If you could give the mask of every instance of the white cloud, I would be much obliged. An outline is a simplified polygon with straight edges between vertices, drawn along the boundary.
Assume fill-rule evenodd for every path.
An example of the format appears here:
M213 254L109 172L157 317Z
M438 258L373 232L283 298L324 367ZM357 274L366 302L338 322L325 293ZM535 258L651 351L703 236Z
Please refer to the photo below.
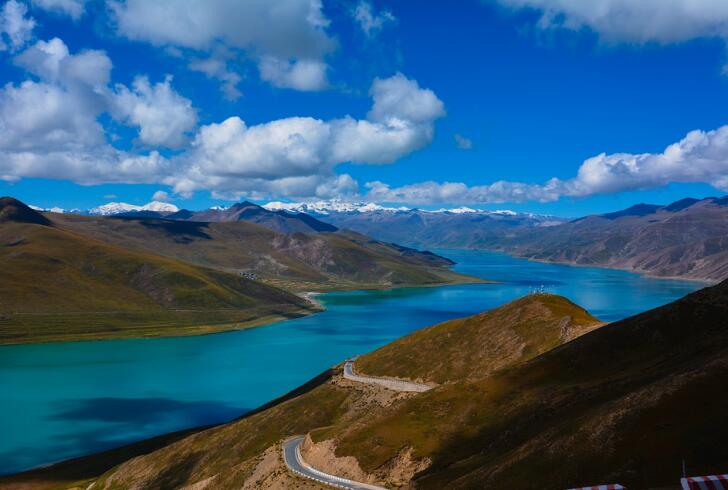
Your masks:
M159 190L154 193L152 197L152 201L159 201L166 202L170 200L170 196L169 195L166 191Z
M241 80L241 76L228 68L227 63L224 59L213 57L192 60L188 66L192 70L201 72L205 74L210 78L218 80L222 83L222 89L223 93L228 100L236 100L242 96L242 92L236 87Z
M259 62L259 67L261 79L269 82L276 87L286 88L290 88L302 91L315 91L325 89L328 84L326 75L327 65L321 61L305 59L296 61L288 61L270 56L263 56Z
M376 13L371 3L365 0L360 0L352 12L352 16L366 35L372 37L379 33L386 24L397 21L393 14L389 11L384 10Z
M48 11L66 15L77 21L84 13L86 0L32 0L33 5Z
M367 117L372 121L385 122L396 120L418 123L431 121L445 115L444 105L431 89L421 89L416 81L408 79L403 74L399 73L394 76L386 79L375 79L369 92L375 102Z
M11 50L16 50L20 48L31 39L33 30L35 26L35 22L31 17L26 17L27 11L26 5L15 0L9 0L4 3L0 9L0 51Z
M180 147L185 141L186 133L194 129L197 121L196 113L189 100L176 93L171 86L171 77L153 85L144 77L137 77L131 89L118 84L113 91L108 88L112 63L106 54L100 51L84 51L72 55L62 40L55 38L48 41L39 41L14 58L15 63L40 79L40 83L27 81L17 86L7 85L4 90L4 106L2 112L15 111L17 116L15 121L8 112L5 134L0 139L5 140L15 137L26 145L42 145L49 141L78 146L104 141L103 130L97 120L100 114L110 111L114 117L123 122L140 128L140 141L151 146Z
M365 184L369 190L365 197L371 202L401 202L415 204L432 204L439 203L462 204L538 201L544 202L558 199L559 195L554 183L550 183L543 186L513 182L499 181L489 185L469 186L463 183L451 182L440 183L429 181L393 188L386 184L378 181Z
M456 133L454 136L455 143L458 148L464 150L468 150L472 149L473 145L472 140L471 140L460 134Z
M49 41L39 41L15 58L15 63L29 72L48 82L57 83L67 87L80 86L99 92L106 87L109 81L112 64L107 55L101 51L91 50L83 51L78 54L71 55L65 43L59 38L54 38Z
M120 120L140 128L139 138L142 142L151 146L160 146L175 148L182 146L185 142L187 133L197 125L197 116L190 100L179 95L171 86L172 76L167 76L164 81L151 85L147 77L140 76L134 79L132 90L122 85L117 85L112 96L112 114Z
M394 118L381 122L346 118L331 121L332 133L331 160L338 162L348 162L370 164L386 164L391 163L403 156L429 144L434 134L433 120L425 122L416 123L411 121Z
M364 121L348 117L326 121L308 117L293 117L250 126L236 116L219 123L203 126L199 131L189 152L180 158L184 170L167 181L178 192L187 194L198 189L209 189L225 195L251 191L297 197L332 197L355 190L357 185L349 175L335 175L334 168L344 162L374 164L389 163L428 144L433 138L435 120L444 114L444 106L431 90L420 88L416 82L398 74L388 79L375 79L370 92L373 99L372 109Z
M104 131L96 119L105 107L104 95L100 92L108 80L112 62L102 53L91 50L72 56L63 42L56 38L48 42L40 41L15 58L15 63L38 77L40 82L27 80L17 85L9 83L0 90L0 149L7 151L26 152L46 152L69 151L84 146L101 144L104 140Z
M537 9L542 13L538 25L543 28L562 28L572 30L579 30L586 27L591 29L607 42L623 42L644 43L648 42L671 43L706 37L728 38L728 3L720 0L526 0L495 0L508 7Z
M37 177L69 180L84 184L107 182L126 182L133 183L158 181L170 172L169 162L155 151L145 155L133 154L115 149L107 143L103 128L98 121L99 116L108 109L108 84L111 62L103 52L87 51L72 55L60 39L40 41L15 58L15 63L37 76L39 81L27 80L16 85L8 82L0 91L0 179L15 180L24 177Z
M681 140L668 146L662 153L653 154L649 153L637 154L620 153L608 155L601 154L585 161L581 166L576 177L564 183L569 194L578 196L664 186L671 182L702 182L710 184L723 191L728 191L727 179L728 175L728 126L723 126L715 130L709 131L693 130Z
M84 97L77 92L70 92L56 85L40 82L26 81L18 85L7 84L0 92L0 149L19 152L51 152L63 150L69 151L82 146L99 144L104 141L103 129L96 120L97 112L92 104L88 103Z
M304 90L316 90L325 86L325 56L334 50L336 43L325 31L329 23L323 13L321 0L287 0L283 2L272 2L268 0L158 0L151 2L144 0L107 0L114 17L118 33L130 39L148 42L158 46L170 46L189 49L201 53L210 53L222 46L227 50L241 52L258 64L262 78L278 86Z
M140 128L140 139L146 144L158 146L178 146L196 123L196 116L189 101L172 90L170 77L154 85L144 77L138 77L130 88L118 85L112 89L107 85L111 63L104 53L96 52L70 53L62 40L40 41L17 57L15 62L37 76L39 81L27 80L19 85L7 84L0 92L0 178L7 180L29 177L38 177L69 180L84 184L109 182L156 183L171 186L176 193L188 195L197 190L210 190L216 197L264 196L314 197L327 198L357 194L357 182L349 175L335 173L336 167L342 163L387 164L426 145L432 140L435 120L444 115L444 106L434 93L399 74L387 79L375 79L370 90L373 102L366 119L343 118L324 120L307 117L290 117L250 126L237 116L199 128L187 149L168 159L154 151L145 155L122 151L109 145L99 119L106 112L121 121Z
M632 154L628 153L601 154L585 160L580 166L576 176L568 180L552 179L541 185L516 182L499 181L489 185L469 186L463 183L450 183L424 182L393 188L382 182L367 182L368 191L366 198L371 201L386 202L404 202L421 204L440 203L491 203L537 201L543 202L554 201L564 196L577 197L661 187L671 183L707 183L720 190L728 193L728 124L712 131L693 130L679 141L670 145L661 153Z

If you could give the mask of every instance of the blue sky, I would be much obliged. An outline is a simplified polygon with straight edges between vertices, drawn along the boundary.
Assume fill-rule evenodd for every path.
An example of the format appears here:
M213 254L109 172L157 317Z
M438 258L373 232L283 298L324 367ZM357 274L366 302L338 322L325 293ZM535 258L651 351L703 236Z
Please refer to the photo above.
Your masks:
M399 1L288 0L284 2L212 0L109 1L55 0L0 0L2 40L0 82L0 192L37 205L86 208L112 200L143 204L156 197L192 209L239 200L312 200L336 198L431 207L465 205L489 209L504 208L572 216L616 209L640 202L666 203L687 196L722 195L728 188L727 76L725 71L728 8L703 0L667 0L579 2L575 0Z

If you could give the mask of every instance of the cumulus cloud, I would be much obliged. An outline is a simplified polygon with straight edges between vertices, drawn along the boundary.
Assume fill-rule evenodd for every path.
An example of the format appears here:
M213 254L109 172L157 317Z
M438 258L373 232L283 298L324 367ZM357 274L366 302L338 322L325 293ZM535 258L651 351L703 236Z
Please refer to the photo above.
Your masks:
M552 182L543 186L539 185L500 181L488 185L472 186L456 182L447 182L441 183L429 181L393 188L386 184L378 181L366 183L367 190L366 199L373 202L404 202L414 204L429 204L442 203L465 204L537 201L544 202L559 199L558 182Z
M554 178L543 184L500 181L488 185L470 186L463 183L451 183L423 182L393 188L384 183L375 181L366 184L368 200L383 202L406 202L416 204L447 203L469 204L536 201L543 202L554 201L562 197L584 197L592 195L661 187L670 183L707 183L720 190L728 193L728 125L711 131L693 130L679 141L670 145L661 153L632 154L628 153L601 154L585 160L581 165L575 177L565 180Z
M328 84L326 75L327 65L320 61L307 59L295 61L289 61L270 56L263 56L259 62L259 67L261 79L265 80L277 87L286 88L290 88L302 91L313 91L325 89Z
M586 27L594 31L607 42L622 42L645 43L649 42L668 43L680 42L703 37L728 38L728 2L712 0L594 0L590 1L576 0L495 0L503 5L514 8L527 8L539 10L541 15L538 25L543 28L562 28L572 30L579 30Z
M472 141L464 136L460 134L456 133L454 136L455 143L458 148L464 150L468 150L472 149L473 145Z
M112 114L121 121L139 127L139 140L147 145L174 148L180 147L187 141L187 134L197 125L197 115L190 100L179 95L171 86L172 76L167 76L164 81L151 85L147 77L141 76L135 78L131 89L123 85L117 85L111 98L112 102Z
M366 35L370 37L376 36L381 31L385 25L396 21L395 16L389 11L383 10L377 13L371 3L365 0L360 0L356 7L352 11L352 16Z
M374 103L368 114L368 118L374 121L383 122L395 120L417 122L428 122L445 115L444 105L431 89L421 89L415 80L407 79L403 74L399 73L394 76L386 79L375 79L369 93L373 99Z
M48 41L40 41L16 57L15 63L37 77L37 80L26 80L18 84L9 83L0 89L0 179L15 180L24 177L34 177L70 180L84 184L107 182L123 182L134 183L158 181L170 172L169 161L156 152L145 155L134 154L116 149L107 143L105 132L97 118L109 108L109 94L107 85L112 64L104 53L97 51L86 51L72 55L60 38Z
M671 182L702 182L710 184L723 191L728 191L728 127L723 126L715 130L709 131L693 130L681 140L668 146L662 153L628 154L630 153L601 154L586 160L581 166L575 178L565 182L568 194L578 196L663 186Z
M159 0L152 2L145 0L108 0L118 33L130 39L148 42L158 46L171 46L193 50L200 53L209 53L222 46L226 49L244 53L258 65L263 79L278 86L303 90L315 90L325 87L325 56L334 50L336 43L325 31L329 23L323 13L321 0L288 0L284 2L272 2L268 0Z
M78 20L84 13L86 0L32 0L33 5L48 11L70 16L73 20Z
M335 172L337 165L349 162L360 164L387 164L430 143L433 137L435 121L445 113L444 106L434 92L399 74L386 79L375 79L371 87L372 107L364 120L349 116L327 120L305 117L290 117L249 126L237 116L200 127L184 150L167 159L155 151L143 154L118 150L108 143L100 118L105 112L125 124L138 127L140 141L151 146L177 147L185 143L186 136L196 125L196 114L189 101L172 90L170 77L153 85L146 77L137 77L131 86L108 87L111 62L104 53L88 51L72 54L60 39L37 42L15 58L15 62L37 78L16 85L8 84L0 90L0 178L7 180L29 177L39 177L70 180L84 184L109 182L156 183L170 186L177 194L188 195L198 190L209 190L217 197L264 196L311 197L329 198L356 194L359 186L352 176Z
M27 11L26 5L15 0L9 0L4 3L0 9L0 51L12 50L16 50L20 48L31 39L33 30L35 26L35 22L31 17L26 17Z
M18 85L6 84L0 92L0 148L7 151L66 151L81 146L98 144L104 141L104 132L97 120L105 105L103 94L98 91L108 82L111 62L103 53L92 51L71 55L63 42L56 38L49 41L40 41L15 58L15 63L38 77L39 81L26 80Z
M14 63L47 82L58 83L66 87L82 86L98 92L108 84L112 65L111 61L104 52L95 50L83 51L72 56L65 44L60 38L54 38L48 41L39 41L16 57Z
M74 151L18 152L7 152L0 149L0 179L11 181L17 180L22 177L70 180L85 185L104 183L157 183L162 176L169 172L168 161L157 152L153 151L147 155L133 154L118 150L108 145L98 145L89 147L82 147Z
M104 140L103 130L96 120L97 113L92 105L77 92L70 92L56 85L26 81L18 85L7 84L0 92L0 149L19 152L48 152L62 150L71 150L80 146L97 144Z
M7 84L0 92L0 178L7 180L16 180L22 177L33 177L69 180L84 184L92 184L104 182L122 182L135 183L156 181L169 172L168 162L156 152L145 155L137 155L115 149L106 143L103 129L97 120L98 112L95 102L85 97L83 92L44 82L26 81L18 85Z
M433 138L435 120L444 114L444 105L431 90L420 88L416 82L398 74L390 78L374 80L370 92L374 102L366 120L347 117L327 121L308 117L291 117L251 126L238 117L232 117L222 122L203 126L193 142L191 150L179 158L184 168L179 175L168 180L177 193L189 193L199 189L209 189L223 194L240 193L253 190L294 197L310 196L331 197L356 190L356 184L349 175L335 175L334 168L341 163L384 164L389 163L428 144Z
M169 195L166 191L159 190L154 193L152 197L152 201L157 201L166 202L170 200L170 196Z

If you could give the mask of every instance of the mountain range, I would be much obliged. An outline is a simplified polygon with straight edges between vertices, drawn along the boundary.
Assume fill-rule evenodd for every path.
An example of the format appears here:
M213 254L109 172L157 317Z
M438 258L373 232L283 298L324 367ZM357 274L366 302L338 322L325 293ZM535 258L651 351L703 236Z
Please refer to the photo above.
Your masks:
M434 254L386 243L355 233L342 231L306 215L282 215L246 203L221 213L219 222L181 221L146 217L94 216L37 212L14 198L0 198L0 281L6 287L0 299L0 343L12 343L116 337L190 334L238 328L315 312L319 308L296 293L340 289L380 288L479 281L448 270L454 262ZM239 212L235 221L224 220Z
M183 210L164 216L160 216L171 220L201 222L230 222L243 221L255 223L281 233L308 232L337 232L337 227L320 221L305 213L291 213L284 210L270 210L250 202L245 201L226 208L211 208L207 210L195 212Z
M335 200L306 203L290 203L272 202L262 206L248 202L200 211L179 210L175 206L157 202L134 208L107 205L98 207L93 213L125 217L150 218L194 222L253 222L280 233L311 233L350 230L387 242L396 243L415 248L458 248L502 251L512 255L536 260L624 269L656 276L718 281L728 276L728 197L701 199L686 198L667 205L639 204L623 210L571 219L528 213L517 213L509 210L489 211L464 207L448 209L428 210L387 207L371 203L353 203Z
M293 392L235 421L208 429L176 434L0 480L8 488L53 488L58 485L104 488L287 488L309 484L287 471L280 458L282 440L296 434L307 435L301 451L307 462L320 471L371 484L421 489L462 488L524 489L565 488L605 483L621 483L629 488L676 489L683 463L693 475L725 472L728 398L721 384L728 374L728 280L653 310L606 325L563 297L543 294L530 295L488 312L434 326L410 334L356 360L357 372L430 383L434 387L423 393L403 393L343 379L338 365Z
M728 197L701 199L686 198L667 205L639 204L623 210L569 220L540 215L481 211L458 213L448 211L436 213L417 210L398 211L382 210L363 212L331 212L318 218L339 227L351 229L381 239L416 247L484 249L502 251L515 256L544 261L625 269L657 276L718 281L728 277Z
M620 211L581 218L553 227L519 230L513 234L490 240L480 245L486 248L501 250L513 255L537 260L625 269L665 277L676 277L717 281L728 278L728 197L696 199L687 198L664 206L641 204Z

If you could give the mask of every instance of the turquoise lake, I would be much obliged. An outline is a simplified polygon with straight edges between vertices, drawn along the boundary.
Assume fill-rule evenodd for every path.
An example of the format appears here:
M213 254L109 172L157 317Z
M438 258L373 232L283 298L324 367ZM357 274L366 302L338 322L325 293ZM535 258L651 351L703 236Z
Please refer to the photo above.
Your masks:
M328 310L320 314L243 331L193 337L64 343L0 347L0 475L125 444L133 441L184 428L229 420L290 390L351 355L367 352L415 329L498 306L543 285L547 292L562 294L605 321L613 321L672 301L704 285L696 282L654 279L622 271L536 263L488 252L447 250L437 252L459 262L455 270L502 282L494 284L336 293L319 296Z

